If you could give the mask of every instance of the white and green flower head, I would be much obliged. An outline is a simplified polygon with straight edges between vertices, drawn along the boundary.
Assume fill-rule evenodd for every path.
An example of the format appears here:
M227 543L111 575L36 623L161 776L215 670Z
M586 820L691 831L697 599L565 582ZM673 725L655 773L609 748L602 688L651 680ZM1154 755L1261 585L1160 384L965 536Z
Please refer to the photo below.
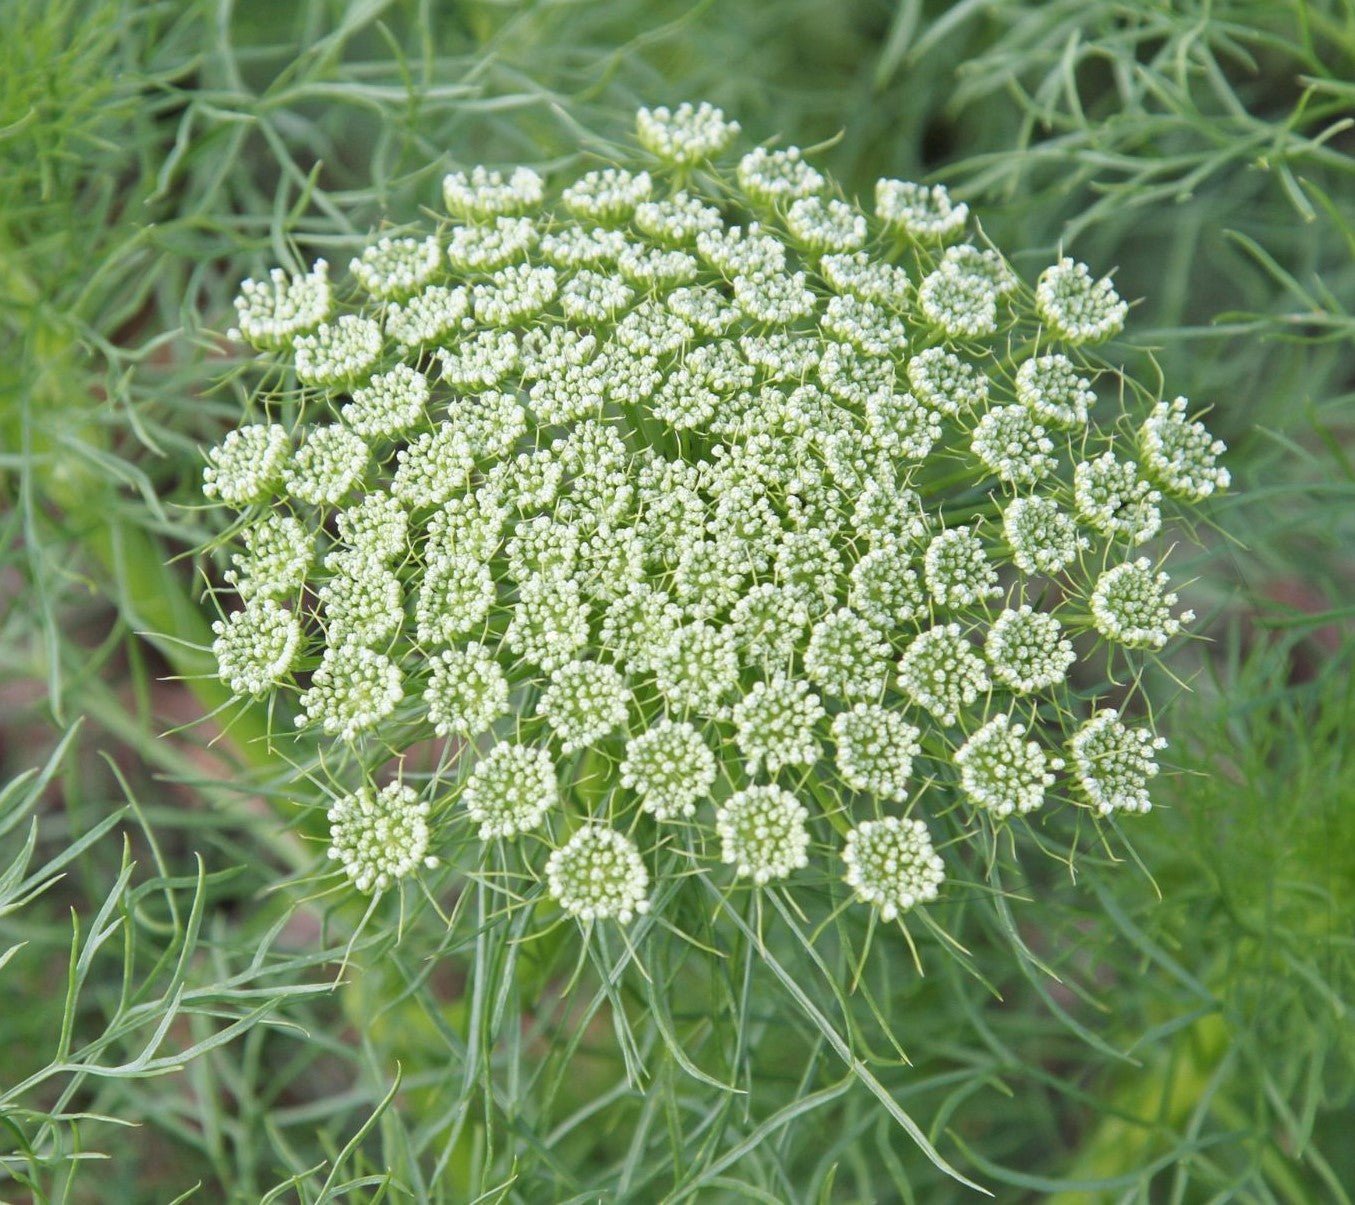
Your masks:
M287 717L349 794L331 809L332 853L361 891L388 889L439 857L541 919L645 926L693 881L720 892L804 892L894 921L981 878L983 837L1067 816L1103 823L1145 810L1162 743L1148 725L1150 676L1139 671L1188 626L1164 568L1173 524L1229 484L1223 451L1182 398L1167 402L1134 382L1112 344L1129 310L1109 278L1065 256L1025 283L944 187L887 178L863 207L795 146L733 150L740 127L708 104L641 109L632 151L557 180L526 167L451 170L441 184L445 218L388 230L352 250L347 278L277 270L241 286L233 334L257 348L260 386L243 421L206 454L203 494L233 515L221 552L223 614L213 647L223 682ZM432 740L445 752L426 784L386 787L390 760Z
M433 869L439 864L438 857L428 854L430 835L428 820L430 806L412 787L395 782L375 792L366 786L336 802L328 809L331 837L328 857L340 863L344 872L360 892L382 891L398 879L420 868Z

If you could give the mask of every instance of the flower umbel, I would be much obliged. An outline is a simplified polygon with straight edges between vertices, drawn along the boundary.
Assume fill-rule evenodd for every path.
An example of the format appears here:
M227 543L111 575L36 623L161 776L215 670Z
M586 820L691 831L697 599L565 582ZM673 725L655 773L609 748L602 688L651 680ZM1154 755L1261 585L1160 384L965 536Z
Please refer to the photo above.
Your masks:
M439 864L438 858L427 854L430 833L428 823L429 805L409 786L392 783L375 794L368 787L337 801L328 810L331 842L327 857L338 862L358 890L364 892L381 891L419 867L434 868Z
M925 824L919 820L889 816L882 819L864 821L847 834L842 859L847 869L845 880L862 902L876 906L884 922L892 921L918 904L934 900L945 877L942 860L935 852Z
M1083 724L1069 742L1072 765L1078 786L1094 808L1103 815L1116 811L1147 812L1151 806L1146 784L1159 773L1155 754L1166 746L1166 741L1145 728L1132 728L1124 724L1116 710L1105 708Z
M809 835L805 824L809 813L796 798L783 788L760 784L735 793L716 813L716 830L721 839L723 861L734 866L736 873L760 886L774 879L783 878L808 864Z
M611 918L625 925L649 908L648 893L649 876L638 850L626 836L604 826L593 824L580 829L564 846L550 854L545 873L548 891L564 911L586 922Z
M708 103L641 109L632 153L560 181L529 167L455 169L441 180L442 220L392 224L350 252L349 279L331 284L324 260L303 276L277 270L242 284L235 319L258 383L246 417L205 455L203 495L225 508L213 649L221 679L238 695L266 698L347 793L332 809L332 853L360 891L378 891L429 862L453 829L472 834L455 868L502 892L506 911L549 899L578 923L629 922L704 876L719 889L822 890L893 920L936 899L956 847L1002 823L1012 839L1072 802L1101 816L1147 811L1160 741L1136 715L1152 713L1141 665L1162 653L1190 618L1146 544L1231 483L1223 452L1184 399L1158 400L1113 360L1128 310L1107 277L1064 257L1028 285L942 186L882 178L865 204L844 194L803 149L779 144L730 153L740 127ZM380 787L385 762L430 745L443 751L428 785ZM1131 683L1112 712L1084 684Z
M1000 819L1015 812L1024 814L1042 806L1045 789L1055 783L1054 771L1063 767L1061 758L1047 758L1037 742L1025 739L1026 727L1004 714L999 714L974 733L954 756L960 772L961 789L971 803Z

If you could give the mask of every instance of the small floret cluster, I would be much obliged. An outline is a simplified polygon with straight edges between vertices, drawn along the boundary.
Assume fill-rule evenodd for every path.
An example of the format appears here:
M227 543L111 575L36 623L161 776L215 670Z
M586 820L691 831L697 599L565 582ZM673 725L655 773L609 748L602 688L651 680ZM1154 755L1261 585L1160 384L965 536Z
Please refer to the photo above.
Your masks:
M232 512L213 647L222 680L241 696L263 697L358 786L330 809L332 856L360 891L379 892L426 868L455 835L484 858L482 883L585 925L633 922L658 905L658 887L706 874L728 892L826 884L892 922L965 880L966 844L981 832L1078 807L1099 818L1145 811L1161 747L1136 693L1102 700L1081 684L1108 680L1097 660L1142 666L1192 622L1146 544L1230 482L1223 449L1183 399L1155 400L1116 371L1101 344L1119 333L1129 310L1110 278L1065 257L1027 284L971 224L968 206L941 186L884 178L863 206L793 145L731 152L740 127L708 103L641 109L631 159L558 182L528 167L450 171L441 184L446 218L355 247L347 280L332 287L324 260L300 275L277 270L241 286L233 335L257 348L264 382L249 420L206 453L203 494ZM429 738L443 743L442 768L424 784L380 786L388 759Z
M360 892L380 891L419 867L430 869L438 866L438 858L427 853L430 836L428 821L430 807L412 787L393 782L376 793L366 787L335 802L328 810L331 838L328 857L340 863L343 871Z

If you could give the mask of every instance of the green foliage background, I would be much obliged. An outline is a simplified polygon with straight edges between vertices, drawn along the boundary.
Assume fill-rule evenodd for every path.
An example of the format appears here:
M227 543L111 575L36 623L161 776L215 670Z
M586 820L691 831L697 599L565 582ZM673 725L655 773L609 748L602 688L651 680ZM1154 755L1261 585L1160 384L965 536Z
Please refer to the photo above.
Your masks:
M1355 1178L1355 1026L1351 1022L1355 924L1355 556L1355 9L1348 0L707 0L302 0L0 1L0 783L0 1201L950 1201L977 1195L936 1169L898 1122L906 1111L949 1163L1004 1201L1348 1201ZM226 703L203 652L208 617L186 551L201 543L198 449L236 415L218 339L240 276L316 253L340 264L382 214L413 214L449 166L518 160L553 169L623 136L634 106L692 98L721 103L754 137L825 144L820 158L855 192L883 174L945 180L1030 274L1064 245L1142 299L1130 322L1171 390L1211 404L1237 486L1189 556L1205 633L1173 666L1184 684L1164 720L1174 769L1133 834L1138 865L1088 851L1075 882L1062 865L1030 866L998 923L950 911L967 958L930 958L919 980L904 949L878 944L855 996L845 953L793 947L713 977L677 959L646 989L561 991L574 955L515 946L476 924L474 891L435 962L409 961L392 925L372 925L295 884L319 851L292 820L260 715L234 715L226 740L200 718ZM732 1066L732 1086L702 1069Z

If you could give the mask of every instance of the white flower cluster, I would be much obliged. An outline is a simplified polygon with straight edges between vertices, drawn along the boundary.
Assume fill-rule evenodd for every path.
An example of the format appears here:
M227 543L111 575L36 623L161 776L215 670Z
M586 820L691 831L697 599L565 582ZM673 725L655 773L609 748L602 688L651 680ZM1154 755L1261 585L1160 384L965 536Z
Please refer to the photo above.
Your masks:
M1115 709L1103 709L1082 725L1068 744L1077 783L1093 807L1103 815L1118 811L1147 812L1152 807L1146 784L1159 772L1155 754L1166 746L1167 741L1143 727L1132 728L1124 724Z
M560 742L562 752L567 755L596 743L625 722L629 697L622 675L614 666L601 662L575 659L553 672L538 705L538 714L546 719Z
M985 275L965 270L951 262L933 271L924 278L918 288L918 302L924 318L945 337L964 342L981 339L997 332L1000 292Z
M1229 470L1216 462L1226 449L1223 442L1212 437L1201 422L1187 419L1187 399L1178 396L1172 403L1159 402L1140 430L1139 441L1144 463L1164 489L1191 501L1201 501L1217 491L1227 489L1231 482Z
M309 385L323 387L357 383L363 380L382 352L383 340L380 324L374 319L354 314L342 314L332 323L323 323L311 334L299 336L293 343L295 370L298 380Z
M968 526L961 526L939 533L929 544L923 559L924 576L936 606L953 610L972 606L984 598L997 596L1001 593L996 570L988 559L982 542Z
M238 327L228 333L232 339L243 339L260 348L286 347L297 336L312 330L330 315L333 303L327 262L322 259L315 261L310 273L290 275L280 268L272 268L266 280L245 279L235 303Z
M319 587L317 598L321 611L321 622L329 643L356 643L371 647L387 642L397 631L403 618L403 588L399 579L387 566L363 557L359 553L339 552L327 556L326 565L333 575Z
M1058 463L1053 454L1055 445L1037 420L1032 410L1020 405L992 407L981 419L972 436L971 447L975 456L987 469L1004 482L1019 487L1032 487L1042 478L1057 469Z
M721 840L723 861L734 866L737 874L759 885L785 877L808 864L809 834L806 825L808 811L787 789L774 785L754 785L737 792L722 804L716 812L715 829Z
M443 199L448 212L455 217L474 222L488 222L499 217L527 212L540 205L544 196L544 182L538 173L527 167L517 167L507 176L500 172L477 166L470 173L456 172L446 175L442 183Z
M659 158L671 164L688 165L717 156L727 148L740 131L739 123L727 118L722 111L706 102L695 105L685 101L672 110L663 106L639 109L636 116L637 136L641 144Z
M416 293L431 280L440 267L442 252L436 238L430 236L424 239L383 237L366 248L350 262L349 270L359 285L374 297L391 300L408 297Z
M220 678L241 696L278 696L306 739L336 748L333 764L367 782L336 810L334 852L363 891L416 871L456 825L478 835L495 870L538 889L579 922L630 921L649 908L653 881L704 873L751 887L829 874L889 921L936 897L945 878L939 854L974 828L1068 801L1100 813L1146 810L1157 739L1087 699L1079 655L1103 662L1158 653L1186 622L1165 574L1138 553L1177 513L1229 486L1222 448L1180 399L1134 407L1137 388L1097 401L1106 366L1083 348L1118 333L1128 309L1107 280L1065 258L1027 287L999 251L971 237L968 208L940 187L886 178L863 209L797 147L760 147L721 163L739 128L717 108L688 104L639 112L637 157L556 184L529 168L456 170L441 182L449 221L378 237L351 257L352 286L332 290L323 260L301 278L278 272L241 287L238 333L259 349L261 386L247 421L206 454L203 494L235 512L223 544L221 597L240 600L213 628ZM430 738L447 742L440 777L420 795L374 785L377 762Z
M989 379L979 368L940 345L922 350L909 360L907 366L908 379L917 396L941 415L952 418L984 406L989 394Z
M411 349L434 343L450 336L459 328L469 309L469 295L464 287L450 287L434 284L415 294L402 304L394 302L388 304L385 316L385 331L401 349Z
M792 203L787 212L786 222L789 230L802 245L812 251L841 253L855 250L865 245L868 229L865 217L852 206L838 199L814 196L802 198Z
M1090 608L1096 628L1108 639L1127 646L1158 650L1186 624L1194 619L1194 612L1182 612L1179 618L1170 614L1178 596L1167 589L1168 577L1163 572L1153 573L1149 559L1142 558L1112 567L1100 575L1091 594Z
M994 679L1014 693L1023 694L1047 690L1063 682L1076 655L1057 618L1049 613L1036 611L1027 603L1015 610L1004 610L990 626L985 642L985 651Z
M664 718L657 721L645 731L628 742L620 771L621 786L635 791L643 809L659 820L686 818L694 814L699 802L708 795L717 777L717 764L713 753L692 724Z
M957 236L964 228L968 219L968 206L963 203L956 204L942 185L930 187L905 181L882 179L877 184L875 192L876 214L886 226L900 230L914 238L926 240L945 240Z
M1095 403L1096 397L1089 378L1081 375L1076 365L1066 355L1055 353L1026 360L1018 369L1015 380L1016 397L1044 422L1061 427L1083 426L1087 423L1089 408Z
M964 635L958 622L931 628L917 636L909 645L900 660L897 669L899 688L919 706L929 712L943 725L950 726L955 724L961 711L973 705L990 686L986 667Z
M404 696L403 679L400 669L387 655L352 643L326 646L319 666L312 674L310 686L300 695L297 726L319 723L326 734L348 742L374 728L391 713Z
M970 802L1000 818L1016 813L1024 814L1039 808L1043 803L1045 789L1056 781L1053 771L1063 767L1062 758L1047 758L1037 741L1025 739L1026 727L1002 712L976 731L955 754L955 763L960 771L960 788Z
M544 870L549 893L565 912L587 922L611 918L623 924L629 923L636 915L648 911L649 875L639 851L627 837L613 829L592 823L581 829L550 855Z
M842 856L847 869L845 880L861 901L878 907L882 920L891 921L915 906L935 899L944 880L944 864L934 849L925 824L919 820L888 816L881 819L864 821L848 833Z
M281 482L291 449L287 430L276 424L250 424L228 432L222 442L208 453L208 465L204 471L204 494L231 506L240 507L263 500Z
M237 694L255 696L262 695L283 680L292 667L302 640L301 624L293 613L268 597L259 597L248 602L243 609L213 623L212 628L216 638L211 646L222 680Z
M812 764L818 757L818 743L814 734L815 727L826 714L817 695L812 694L806 681L779 676L761 681L733 708L732 718L736 728L736 738L751 773L757 773L763 765L771 775L787 766Z
M576 218L604 223L621 222L633 214L638 206L648 200L652 192L652 180L648 172L631 173L622 169L608 168L591 171L562 191L561 199L566 209Z
M457 227L452 230L447 247L447 259L455 270L465 273L491 272L516 262L536 243L538 236L537 228L530 219L501 216L488 222Z
M461 796L468 814L478 824L480 840L508 837L535 829L558 801L558 784L554 765L547 750L510 743L499 743L475 766Z
M750 200L763 206L769 206L811 196L819 192L826 184L824 177L804 159L799 147L790 147L783 150L770 150L760 147L741 158L737 168L737 179L741 188Z
M886 683L889 646L883 635L866 620L848 608L839 608L814 625L803 658L805 672L812 681L830 694L846 699L879 696Z
M366 893L382 891L417 868L433 868L439 864L438 858L427 853L430 837L428 818L431 806L411 788L396 782L374 793L368 787L339 800L328 809L331 842L327 857L340 863L344 872L358 890Z
M290 495L300 502L316 506L334 506L348 493L361 477L368 461L369 449L362 439L338 423L313 428L283 474L283 484Z
M222 575L246 602L256 597L282 598L295 595L304 585L313 561L313 537L293 515L270 512L242 530L239 538L244 550L232 556L233 568Z
M1107 451L1092 459L1079 462L1074 471L1074 502L1077 515L1089 528L1105 537L1124 537L1137 545L1151 539L1160 530L1162 519L1159 504L1162 495L1139 476L1135 462L1118 460L1113 451Z
M908 722L899 711L887 709L879 705L857 702L851 709L839 713L833 720L832 731L837 748L836 763L843 780L852 789L871 793L888 802L903 802L907 797L907 785L914 759L922 751L919 742L920 730Z
M1024 574L1058 575L1075 562L1080 552L1090 547L1091 541L1078 527L1072 517L1062 510L1054 499L1040 496L1023 496L1015 499L1004 509L1003 528L1013 561Z
M1122 328L1129 307L1118 295L1108 277L1095 279L1086 265L1065 257L1042 273L1036 292L1036 305L1039 315L1057 336L1072 344L1099 342L1117 334Z
M509 694L507 680L502 669L490 650L479 644L442 650L431 659L431 676L423 697L436 735L445 736L453 732L473 736L485 731L501 716L507 712Z
M351 401L342 407L339 415L351 430L363 438L390 437L415 425L424 413L430 394L427 378L419 371L406 364L397 364L389 372L374 375L368 384L353 390Z

